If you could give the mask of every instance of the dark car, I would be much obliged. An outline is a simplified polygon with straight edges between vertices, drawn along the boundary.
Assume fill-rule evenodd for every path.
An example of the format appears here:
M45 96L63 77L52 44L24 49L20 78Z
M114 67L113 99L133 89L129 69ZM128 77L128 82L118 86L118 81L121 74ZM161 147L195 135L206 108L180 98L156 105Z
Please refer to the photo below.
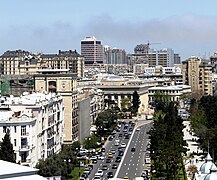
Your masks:
M123 156L124 152L125 151L119 151L118 156Z
M107 175L108 178L113 178L113 172L108 172Z
M113 140L113 136L111 134L108 138L109 141L112 141Z
M101 152L105 152L106 149L105 148L101 148Z
M116 162L120 162L121 161L121 157L120 156L116 157L115 163Z
M108 167L105 163L102 167L102 170L107 170L108 168Z
M107 158L109 159L106 159L106 163L111 163L111 159Z
M112 169L117 169L117 164L113 164L112 167Z
M129 139L130 137L130 135L128 133L126 136L125 134L125 139Z
M131 152L135 152L136 149L133 147L132 149L131 147Z
M120 132L119 137L122 137L122 134Z
M87 178L89 174L88 173L84 173L83 172L82 177Z
M129 128L129 131L132 132L133 130L133 128Z

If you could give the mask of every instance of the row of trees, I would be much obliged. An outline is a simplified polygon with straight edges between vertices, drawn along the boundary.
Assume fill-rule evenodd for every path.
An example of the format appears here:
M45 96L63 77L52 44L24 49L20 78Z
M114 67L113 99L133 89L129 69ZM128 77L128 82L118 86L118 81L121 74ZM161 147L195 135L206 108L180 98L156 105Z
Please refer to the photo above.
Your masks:
M191 111L191 115L190 119L192 131L196 134L199 138L198 142L200 143L200 147L205 151L207 151L209 145L210 153L214 155L213 159L216 159L217 155L217 115L216 111L217 107L217 97L215 96L204 96L198 101L194 100L193 102L192 100Z
M181 170L185 176L185 169L183 163L183 156L187 151L187 143L183 140L183 136L184 136L182 131L184 127L182 118L178 114L177 106L174 102L170 102L168 97L160 95L155 97L154 106L155 106L154 123L152 128L149 132L151 145L150 146L150 150L152 162L152 167L153 177L158 178L175 179L179 179L179 174Z

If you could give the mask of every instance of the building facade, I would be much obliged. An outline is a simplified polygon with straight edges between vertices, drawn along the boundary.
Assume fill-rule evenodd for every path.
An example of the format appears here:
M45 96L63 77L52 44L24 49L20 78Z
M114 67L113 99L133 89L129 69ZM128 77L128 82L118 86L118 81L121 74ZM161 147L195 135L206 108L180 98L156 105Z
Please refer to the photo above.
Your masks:
M77 79L76 74L72 74L68 71L70 70L56 69L44 69L39 71L37 72L39 73L34 76L35 85L34 90L38 92L53 92L61 94L63 98L64 106L64 138L64 143L68 143L70 144L73 142L78 140L79 134L78 110L77 93Z
M124 49L111 48L105 51L105 63L108 64L127 64L127 60L126 53Z
M211 65L206 63L202 62L201 58L193 56L186 60L187 61L182 62L182 68L183 84L190 85L192 90L192 95L198 97L209 95L211 95L213 94L212 87L212 69Z
M100 40L98 40L94 37L87 37L82 40L81 41L81 54L85 59L85 64L100 64L104 63L104 56L103 47Z
M17 50L15 51L7 51L1 56L0 57L1 70L1 74L10 76L13 75L21 76L30 75L34 75L40 69L69 69L71 73L76 73L79 78L82 78L84 74L84 58L79 54L78 54L76 50L74 51L71 50L67 51L61 51L60 49L58 54L33 54L28 52L28 51Z
M21 164L29 166L34 167L39 160L40 159L45 159L52 155L60 152L63 141L63 125L64 119L63 104L63 100L61 96L56 94L50 94L34 93L32 94L25 94L20 97L1 97L0 112L0 138L2 139L8 131L9 131L15 154L16 162Z

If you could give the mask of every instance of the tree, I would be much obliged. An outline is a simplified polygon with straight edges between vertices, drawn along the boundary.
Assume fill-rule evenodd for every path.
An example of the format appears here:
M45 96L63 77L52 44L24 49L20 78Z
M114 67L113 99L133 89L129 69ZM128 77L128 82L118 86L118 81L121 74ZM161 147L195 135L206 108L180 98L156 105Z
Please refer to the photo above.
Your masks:
M181 168L183 169L183 163L182 154L186 154L187 148L185 148L187 145L183 138L183 133L182 131L184 127L182 120L180 116L178 116L178 112L175 103L173 102L166 104L161 103L159 99L158 105L161 104L161 106L158 106L157 110L154 115L154 124L152 128L149 132L151 144L150 149L151 154L151 158L153 161L153 169L156 169L155 177L159 178L160 177L167 177L167 179L177 179L179 173Z
M15 159L14 153L13 146L10 139L10 133L8 129L3 139L2 138L2 142L0 144L0 159L5 161L14 162L14 163L16 162Z
M133 95L132 104L132 111L135 115L137 113L141 102L140 99L139 95L138 95L137 91L134 91Z
M114 126L117 119L116 111L115 113L113 110L109 109L106 110L98 114L98 117L96 119L95 124L97 128L97 131L99 135L104 135L105 133L105 131L112 131Z

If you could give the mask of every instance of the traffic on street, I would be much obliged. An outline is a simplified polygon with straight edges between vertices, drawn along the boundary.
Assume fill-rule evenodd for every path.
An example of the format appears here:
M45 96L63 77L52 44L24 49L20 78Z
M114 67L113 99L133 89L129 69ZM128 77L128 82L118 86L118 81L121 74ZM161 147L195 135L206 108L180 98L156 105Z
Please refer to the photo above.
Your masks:
M100 179L102 180L111 178L115 178L132 179L136 177L143 177L144 179L148 179L148 171L151 169L147 166L151 163L150 162L146 162L146 158L150 158L148 150L147 150L149 146L149 142L147 133L150 129L152 124L150 123L145 124L138 126L135 122L129 121L119 121L117 129L108 137L106 142L101 150L94 155L90 157L90 164L86 166L82 175L80 179L87 179L91 180Z

